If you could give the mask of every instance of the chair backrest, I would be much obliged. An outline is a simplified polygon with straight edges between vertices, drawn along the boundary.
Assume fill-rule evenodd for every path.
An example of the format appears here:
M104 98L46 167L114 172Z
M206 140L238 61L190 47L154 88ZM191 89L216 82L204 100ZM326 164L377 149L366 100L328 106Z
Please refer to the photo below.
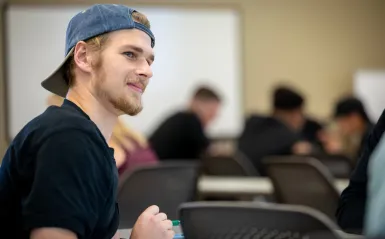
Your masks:
M213 155L207 154L203 156L202 171L203 169L204 174L210 175L221 176L259 176L259 174L254 166L251 162L242 152L236 152L228 155L224 154Z
M313 157L319 160L325 167L329 169L332 175L337 178L349 178L354 168L354 166L351 159L347 158L346 156L340 155L315 155Z
M196 192L199 166L197 162L165 162L156 165L138 168L131 172L128 172L122 175L119 184L118 198L120 218L120 223L119 228L132 228L139 215L148 207L152 205L158 205L161 211L167 214L169 218L177 218L178 208L181 203L194 200Z
M334 178L326 167L316 159L300 157L293 157L289 158L276 156L267 158L263 161L268 175L272 181L277 202L287 204L292 204L309 206L322 212L328 216L333 220L337 206L339 194L334 185Z
M202 239L233 239L237 238L258 239L277 239L306 238L310 239L319 238L326 238L335 239L339 237L336 231L339 228L324 215L310 208L299 206L282 205L267 203L243 202L194 202L192 203L185 203L181 205L179 212L182 228L185 238Z

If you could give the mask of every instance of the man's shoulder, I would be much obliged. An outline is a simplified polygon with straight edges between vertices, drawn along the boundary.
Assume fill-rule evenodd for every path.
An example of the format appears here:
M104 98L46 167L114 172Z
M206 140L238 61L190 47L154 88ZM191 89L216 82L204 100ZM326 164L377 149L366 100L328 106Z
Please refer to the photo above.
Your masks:
M191 112L183 111L179 111L170 115L166 118L164 119L162 124L160 125L163 127L170 127L172 126L173 128L177 126L182 126L186 125L186 123L199 121L198 117L193 113Z
M14 143L20 143L33 142L34 144L38 144L43 142L53 135L66 133L68 135L72 135L75 137L78 135L88 135L89 137L100 138L98 134L97 128L95 124L89 119L75 112L65 108L61 107L51 106L46 109L46 111L36 117L28 123L25 126L14 139Z
M198 115L192 112L188 111L179 111L172 115L169 119L173 121L180 121L185 123L188 122L192 122L197 123L195 122L200 122Z

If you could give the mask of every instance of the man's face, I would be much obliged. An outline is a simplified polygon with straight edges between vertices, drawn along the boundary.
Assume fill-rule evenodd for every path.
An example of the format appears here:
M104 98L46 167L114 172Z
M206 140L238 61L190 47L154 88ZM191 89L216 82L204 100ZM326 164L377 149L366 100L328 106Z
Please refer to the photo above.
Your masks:
M210 100L208 101L202 102L201 118L203 121L203 125L207 126L209 124L217 117L219 111L220 105L219 101L214 100Z
M348 136L353 134L356 132L357 122L358 118L359 118L356 114L352 113L352 114L341 116L340 116L336 118L336 122L340 131L343 135Z
M142 109L142 95L153 74L151 69L151 65L154 60L153 50L151 47L151 39L145 32L135 29L130 30L123 30L112 32L110 34L104 50L100 54L99 59L92 73L92 77L95 93L103 102L113 106L114 113L119 114L137 115Z
M296 109L291 111L290 114L290 120L291 126L294 130L298 131L301 130L305 122L305 118L303 112L302 113L302 108L298 109Z

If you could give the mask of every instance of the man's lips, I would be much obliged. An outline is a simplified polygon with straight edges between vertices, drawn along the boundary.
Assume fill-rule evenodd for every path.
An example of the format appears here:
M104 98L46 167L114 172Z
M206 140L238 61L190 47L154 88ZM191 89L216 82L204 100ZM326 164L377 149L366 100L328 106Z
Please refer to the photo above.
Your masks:
M143 93L144 87L142 85L138 84L128 83L127 85L132 89L135 91L140 92L138 93Z

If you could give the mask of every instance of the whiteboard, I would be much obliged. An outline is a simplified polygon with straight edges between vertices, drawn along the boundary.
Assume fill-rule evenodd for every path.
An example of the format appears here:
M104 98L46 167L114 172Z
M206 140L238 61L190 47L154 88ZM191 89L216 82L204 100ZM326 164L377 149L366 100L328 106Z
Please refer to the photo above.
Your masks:
M353 87L355 96L362 100L369 117L373 122L377 122L378 119L381 115L385 107L385 69L383 70L358 70L354 76L354 82Z
M241 86L240 25L238 13L230 9L213 10L203 9L191 9L156 7L133 7L147 15L150 21L156 38L156 44L155 48L156 60L153 66L154 75L143 97L144 110L136 117L124 116L129 125L146 134L150 134L165 117L177 110L182 109L187 103L195 87L203 83L216 89L224 99L219 116L213 124L208 128L208 134L212 136L234 136L239 134L242 127L243 115L241 101ZM46 109L46 99L49 93L39 85L61 62L64 56L65 34L67 25L72 16L88 6L43 6L10 6L6 13L7 66L8 108L9 135L13 138L26 123Z

